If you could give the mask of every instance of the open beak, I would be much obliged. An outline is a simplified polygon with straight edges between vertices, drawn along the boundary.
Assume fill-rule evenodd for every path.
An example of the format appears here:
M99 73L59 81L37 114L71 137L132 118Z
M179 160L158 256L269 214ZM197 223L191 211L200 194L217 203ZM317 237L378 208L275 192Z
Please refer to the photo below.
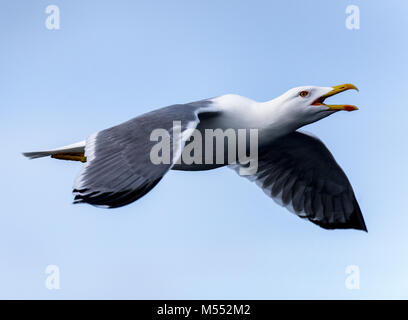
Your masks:
M351 105L328 105L323 103L325 99L329 97L348 90L353 89L359 91L357 87L352 84L341 84L343 85L332 86L333 90L320 97L314 101L312 105L323 105L334 111L339 110L351 111L358 110L357 106Z

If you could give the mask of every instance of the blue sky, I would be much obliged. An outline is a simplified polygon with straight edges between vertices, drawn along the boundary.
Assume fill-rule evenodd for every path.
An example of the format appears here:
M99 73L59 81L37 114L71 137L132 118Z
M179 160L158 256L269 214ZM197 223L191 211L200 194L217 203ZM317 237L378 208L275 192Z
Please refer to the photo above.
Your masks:
M406 61L408 43L404 33L408 26L408 4L402 1L294 1L81 1L3 0L0 5L0 106L2 149L0 164L2 168L0 230L0 298L59 299L65 298L162 299L226 298L235 299L311 299L408 298L407 189L407 169L406 133L408 65ZM330 102L356 104L361 110L351 113L338 113L306 128L325 142L345 171L352 183L364 215L369 233L347 230L327 231L300 219L277 205L255 186L226 168L202 173L170 172L155 189L137 203L114 211L72 204L71 186L81 164L47 159L29 161L21 156L21 152L64 145L82 140L92 133L153 109L228 93L237 93L259 101L270 100L290 88L301 85L329 86L347 82L356 84L361 92L346 92ZM61 29L52 31L45 28L45 9L51 3L60 7ZM361 30L347 30L345 8L350 4L359 5L361 17ZM60 290L48 290L45 286L45 267L51 264L60 268ZM360 290L348 290L345 285L347 265L357 265L360 269Z

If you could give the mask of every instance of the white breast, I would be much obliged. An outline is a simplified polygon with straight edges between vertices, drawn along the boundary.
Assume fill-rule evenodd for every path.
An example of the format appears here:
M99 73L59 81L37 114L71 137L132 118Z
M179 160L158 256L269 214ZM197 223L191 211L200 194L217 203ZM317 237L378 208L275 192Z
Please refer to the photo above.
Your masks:
M222 129L226 129L230 128L235 129L241 129L245 128L256 127L258 121L257 116L256 107L258 103L250 99L239 95L231 94L221 96L211 99L215 108L223 111L222 121L218 122Z
M213 128L220 128L224 130L231 128L234 129L247 129L254 128L259 130L259 139L270 141L293 130L287 127L284 120L282 121L285 117L283 110L279 106L279 100L275 99L267 102L258 102L242 96L233 94L228 94L211 99L214 104L214 107L223 111L223 113L218 120L213 123Z

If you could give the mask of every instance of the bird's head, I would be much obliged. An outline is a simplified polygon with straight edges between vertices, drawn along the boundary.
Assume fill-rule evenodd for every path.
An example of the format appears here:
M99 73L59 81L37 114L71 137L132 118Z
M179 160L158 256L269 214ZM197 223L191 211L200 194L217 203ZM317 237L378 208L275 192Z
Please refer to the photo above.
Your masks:
M357 87L352 84L343 84L331 87L306 86L298 87L291 89L276 99L275 102L279 107L281 115L285 116L286 120L296 123L296 125L301 126L317 121L340 110L349 111L359 110L356 106L347 104L335 105L325 104L325 99L347 90L353 89L358 91Z

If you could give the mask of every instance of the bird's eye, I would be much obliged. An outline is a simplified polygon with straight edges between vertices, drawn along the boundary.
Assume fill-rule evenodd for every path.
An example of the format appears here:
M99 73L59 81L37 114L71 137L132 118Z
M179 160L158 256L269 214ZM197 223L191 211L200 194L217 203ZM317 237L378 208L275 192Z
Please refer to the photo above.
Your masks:
M307 96L309 93L308 91L301 91L299 94L299 96L303 98Z

